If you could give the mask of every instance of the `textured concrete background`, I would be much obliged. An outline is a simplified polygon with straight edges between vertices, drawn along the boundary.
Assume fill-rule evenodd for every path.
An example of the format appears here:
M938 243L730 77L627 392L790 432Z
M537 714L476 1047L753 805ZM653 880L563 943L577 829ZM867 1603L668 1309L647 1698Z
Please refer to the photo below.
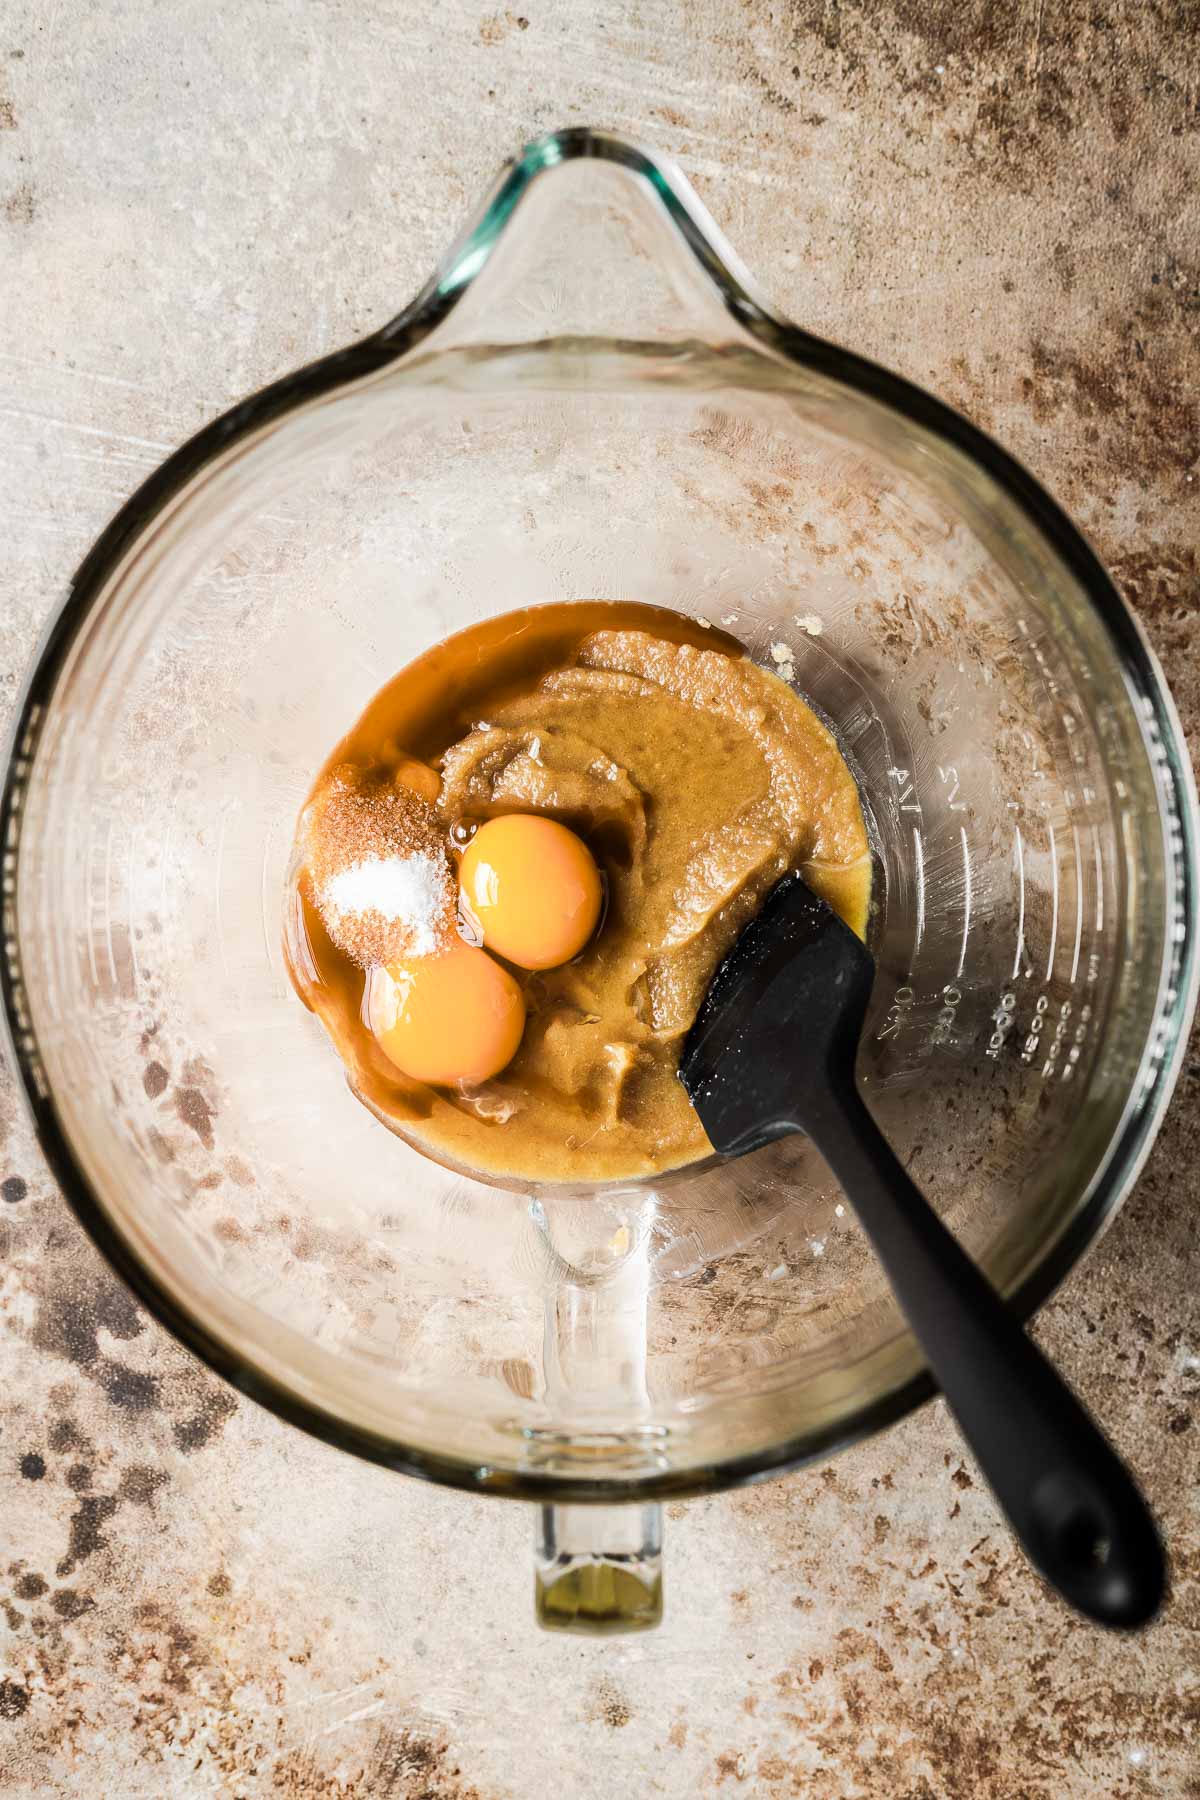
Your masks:
M1195 749L1200 741L1198 594L1200 11L1193 0L611 0L519 0L522 12L408 0L5 0L0 12L0 663L8 695L74 565L115 506L166 451L243 392L383 320L409 295L500 158L537 130L585 119L639 133L678 155L720 222L784 310L927 383L1014 447L1090 529L1164 656ZM591 1646L539 1637L530 1621L529 1520L523 1509L427 1490L338 1456L235 1399L136 1310L81 1237L43 1170L7 1085L0 1213L0 1791L3 1795L521 1797L535 1792L940 1800L1200 1795L1200 1517L1198 1513L1200 1062L1194 1054L1146 1176L1102 1246L1045 1312L1038 1330L1142 1472L1175 1549L1175 1599L1159 1626L1130 1644L1073 1623L1017 1556L939 1404L818 1473L672 1510L668 1623L654 1638Z

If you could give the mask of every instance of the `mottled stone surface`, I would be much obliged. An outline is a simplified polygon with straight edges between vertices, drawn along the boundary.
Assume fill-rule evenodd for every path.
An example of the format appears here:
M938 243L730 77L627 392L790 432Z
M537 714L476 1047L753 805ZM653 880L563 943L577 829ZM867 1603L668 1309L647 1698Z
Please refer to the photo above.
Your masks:
M0 13L0 508L0 672L8 695L78 557L128 490L197 425L247 390L382 320L410 293L501 156L536 130L583 119L633 131L678 154L720 222L784 310L927 383L1013 446L1090 529L1165 658L1194 750L1200 743L1200 635L1195 544L1200 533L1200 67L1195 0L878 0L522 1L524 12L396 0L249 0L238 6L11 0ZM1200 1795L1200 1517L1198 1513L1200 1060L1194 1053L1147 1173L1105 1242L1044 1313L1038 1330L1141 1470L1174 1544L1175 1600L1159 1626L1133 1644L1100 1636L1047 1597L1014 1550L939 1404L821 1471L672 1511L667 1625L652 1639L589 1645L541 1638L530 1623L529 1520L522 1509L426 1489L340 1457L236 1399L140 1313L85 1242L48 1180L6 1084L0 1195L0 1517L0 1794L475 1797L751 1794L812 1800L1081 1800Z

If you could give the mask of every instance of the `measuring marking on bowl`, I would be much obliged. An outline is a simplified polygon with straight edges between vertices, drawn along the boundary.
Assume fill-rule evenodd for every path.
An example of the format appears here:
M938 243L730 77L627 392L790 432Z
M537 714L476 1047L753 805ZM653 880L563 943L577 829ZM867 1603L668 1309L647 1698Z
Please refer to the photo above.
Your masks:
M1022 971L1022 961L1025 950L1025 912L1026 902L1024 852L1022 834L1018 825L1015 836L1015 853L1017 866L1018 898L1019 907L1017 929L1017 940L1012 975L1014 981L1018 979Z
M139 816L129 834L127 845L124 873L125 897L125 926L131 961L133 988L135 993L141 991L143 983L141 964L137 944L138 928L135 924L133 912L135 884L141 861L137 853L141 847L144 830Z
M914 964L920 952L925 930L926 908L924 854L920 828L915 825L912 830L914 857L916 903L916 917L912 955L912 961Z
M963 885L964 889L962 935L956 971L956 979L961 979L964 971L971 925L972 903L972 872L970 852L966 828L961 826L960 833L963 867Z
M1074 942L1070 979L1070 985L1074 986L1077 979L1082 941L1084 899L1082 849L1078 825L1072 824L1072 833L1076 887Z
M1053 823L1048 823L1051 864L1052 922L1045 980L1048 984L1053 977L1055 959L1057 947L1060 899L1057 843Z

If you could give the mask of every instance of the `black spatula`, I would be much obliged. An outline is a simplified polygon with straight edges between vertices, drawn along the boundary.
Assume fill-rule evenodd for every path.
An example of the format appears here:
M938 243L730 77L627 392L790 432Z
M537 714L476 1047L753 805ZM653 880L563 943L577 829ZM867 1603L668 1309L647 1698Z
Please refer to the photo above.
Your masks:
M855 1079L856 1053L874 977L873 960L858 939L797 875L778 884L718 969L685 1045L680 1075L715 1150L732 1158L796 1130L810 1135L844 1188L982 1470L1031 1561L1071 1604L1101 1624L1132 1629L1148 1621L1162 1602L1165 1580L1164 1556L1155 1524L1133 1480L1103 1435L915 1187L860 1098Z

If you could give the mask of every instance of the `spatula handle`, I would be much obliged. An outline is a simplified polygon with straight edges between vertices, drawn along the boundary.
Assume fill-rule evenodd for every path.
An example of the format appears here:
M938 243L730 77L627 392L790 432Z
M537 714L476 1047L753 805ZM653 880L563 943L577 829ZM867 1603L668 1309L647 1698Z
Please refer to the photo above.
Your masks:
M1162 1601L1165 1584L1164 1552L1152 1516L1127 1469L1089 1415L1024 1331L915 1186L851 1084L824 1096L817 1114L806 1104L805 1127L840 1180L876 1250L903 1309L971 1449L1030 1560L1073 1606L1105 1626L1134 1628L1150 1620Z

